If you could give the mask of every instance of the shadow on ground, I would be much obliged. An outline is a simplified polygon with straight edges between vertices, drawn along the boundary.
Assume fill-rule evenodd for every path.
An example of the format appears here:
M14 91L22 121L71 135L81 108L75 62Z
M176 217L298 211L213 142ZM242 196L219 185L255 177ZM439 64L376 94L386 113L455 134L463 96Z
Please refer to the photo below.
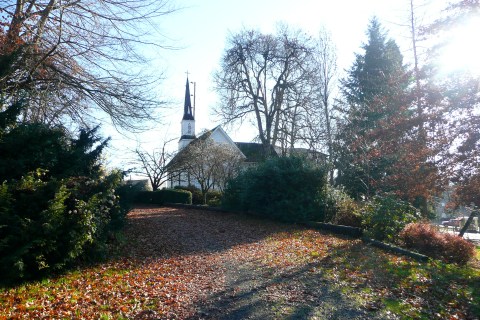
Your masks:
M217 267L224 270L224 286L219 290L213 290L202 299L194 302L195 314L187 319L370 319L376 319L375 313L369 312L357 302L350 299L322 273L322 268L330 262L319 260L296 267L279 270L268 267L257 261L251 251L258 247L256 243L283 232L294 232L306 229L301 226L277 223L238 214L171 208L158 208L146 207L133 210L129 216L129 224L126 231L129 235L129 239L132 250L128 254L135 258L166 258L190 255L214 255L217 259ZM243 254L247 257L237 256Z
M139 207L130 212L128 222L125 233L129 235L128 241L131 242L126 247L125 255L137 258L147 257L152 258L160 257L165 258L181 255L212 253L221 252L238 245L257 242L279 232L296 230L305 228L289 224L275 223L269 220L257 219L245 215L229 213L197 210L191 210L175 208Z
M230 319L234 320L247 319L376 319L375 314L368 312L356 302L349 299L337 288L329 283L321 273L310 271L320 265L322 261L308 264L299 269L289 271L273 276L269 276L270 270L259 270L252 266L229 266L227 276L227 289L210 297L209 304L203 306L200 312L189 319Z

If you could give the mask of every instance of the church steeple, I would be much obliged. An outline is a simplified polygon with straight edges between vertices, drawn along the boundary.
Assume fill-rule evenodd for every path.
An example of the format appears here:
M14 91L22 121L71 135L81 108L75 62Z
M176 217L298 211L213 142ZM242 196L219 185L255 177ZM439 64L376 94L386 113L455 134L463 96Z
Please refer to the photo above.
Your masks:
M179 150L183 149L189 143L196 138L195 135L195 121L192 110L191 97L190 93L188 76L187 75L186 87L185 91L184 112L183 117L181 123L181 137L179 141Z
M184 107L184 111L183 120L194 120L192 109L191 99L188 76L187 75L186 85L185 98Z

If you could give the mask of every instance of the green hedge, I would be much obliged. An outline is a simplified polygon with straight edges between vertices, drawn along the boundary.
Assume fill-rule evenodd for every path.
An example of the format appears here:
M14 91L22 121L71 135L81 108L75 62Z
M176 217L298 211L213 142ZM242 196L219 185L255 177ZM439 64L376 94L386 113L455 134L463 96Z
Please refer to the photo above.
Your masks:
M197 205L204 205L204 201L202 193L200 189L194 186L175 186L174 189L179 190L183 190L190 191L192 194L192 204ZM207 204L208 206L219 207L221 204L221 200L223 196L222 192L221 192L217 190L211 190L207 192Z
M141 191L137 193L136 199L135 199L137 203L162 205L166 203L171 203L192 204L192 194L190 191L175 189L161 189L163 190L151 191Z
M315 166L305 159L297 157L280 157L270 159L259 165L242 172L236 178L229 182L223 196L222 205L227 210L239 210L282 221L324 221L324 204L326 180L326 169Z
M95 260L105 256L110 237L122 227L126 211L121 205L115 191L116 186L120 184L122 173L116 172L96 180L85 178L73 178L62 180L49 179L48 181L40 181L38 173L30 173L19 181L5 182L0 185L0 283L9 284L18 281L40 277L62 269L78 260Z
M202 193L200 189L194 186L175 186L174 189L177 190L181 190L190 191L192 194L192 204L198 205L202 205L203 203L203 198Z

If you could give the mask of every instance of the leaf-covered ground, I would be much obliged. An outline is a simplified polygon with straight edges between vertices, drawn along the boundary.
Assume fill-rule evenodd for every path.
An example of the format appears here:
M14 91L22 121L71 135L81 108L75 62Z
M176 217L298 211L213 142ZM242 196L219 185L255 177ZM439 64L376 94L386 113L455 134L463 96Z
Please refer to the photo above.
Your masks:
M34 318L105 319L410 319L478 319L480 314L480 271L472 266L461 268L436 262L425 264L392 255L365 245L359 240L341 238L298 226L282 224L231 214L169 208L139 208L130 212L128 225L125 231L126 244L119 255L105 263L71 272L61 276L0 291L0 319Z

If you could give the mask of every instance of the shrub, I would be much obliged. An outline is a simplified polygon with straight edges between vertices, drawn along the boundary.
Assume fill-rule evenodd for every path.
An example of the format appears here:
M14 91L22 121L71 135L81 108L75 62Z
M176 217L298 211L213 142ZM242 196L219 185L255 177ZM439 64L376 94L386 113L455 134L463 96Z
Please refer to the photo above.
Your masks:
M207 205L210 206L217 207L221 206L222 194L222 192L216 190L212 190L212 191L207 192Z
M80 176L87 176L95 179L102 174L100 158L102 151L106 147L108 140L103 140L97 136L98 127L91 130L81 130L77 138L71 138L64 128L58 127L51 128L43 124L22 124L3 135L0 145L0 181L11 180L19 180L29 172L33 172L39 168L45 170L43 179L51 177L58 179Z
M359 211L359 207L355 201L342 189L327 186L326 190L325 203L325 221L330 222L334 224L341 225L356 227L361 227L362 220Z
M192 204L192 193L188 191L179 189L161 189L163 190L151 191L141 191L137 193L136 201L137 203L152 204L162 205L166 203L171 203Z
M159 191L164 194L164 199L165 203L175 203L188 204L192 204L192 193L188 191L184 190L164 189Z
M407 202L398 199L391 195L387 195L383 196L376 196L361 209L362 221L362 225L364 229L364 234L369 237L382 241L385 240L394 243L397 241L399 234L407 224L418 220L418 214L415 208Z
M194 186L175 186L174 189L181 190L185 190L191 192L192 196L192 204L197 205L202 205L203 203L203 198L202 193L200 189Z
M96 130L82 130L77 138L72 138L61 128L52 128L39 124L22 124L11 129L3 131L0 140L0 179L2 183L0 193L0 282L6 283L43 276L64 268L72 263L94 257L104 256L111 235L117 231L123 224L127 210L120 202L116 191L123 177L117 170L108 174L101 169L101 153L107 142L102 140L95 135Z
M297 157L280 157L270 159L256 167L250 168L240 174L228 183L225 191L223 204L225 208L245 211L262 216L284 221L294 221L317 220L323 221L323 198L326 181L326 171L322 168L315 167L305 159Z
M332 221L333 224L348 226L360 228L362 227L362 217L358 211L358 207L354 201L355 200L350 200L352 201L344 202L339 204L339 209L336 215Z
M129 211L132 207L134 203L135 203L138 196L138 193L142 191L146 191L144 185L140 184L133 184L123 183L117 188L116 193L119 198L120 204L125 210Z
M120 182L122 174L115 172L99 179L93 180L83 177L59 180L53 179L42 181L43 172L39 170L28 174L19 181L4 182L1 188L0 199L0 271L0 282L11 282L38 277L62 269L78 259L86 260L105 255L106 244L110 234L122 227L126 211L120 206L114 189Z
M463 265L467 263L475 254L475 246L466 240L455 235L440 232L432 225L428 223L409 223L400 234L400 239L405 247L419 252L437 259L443 260L448 263L455 263Z

